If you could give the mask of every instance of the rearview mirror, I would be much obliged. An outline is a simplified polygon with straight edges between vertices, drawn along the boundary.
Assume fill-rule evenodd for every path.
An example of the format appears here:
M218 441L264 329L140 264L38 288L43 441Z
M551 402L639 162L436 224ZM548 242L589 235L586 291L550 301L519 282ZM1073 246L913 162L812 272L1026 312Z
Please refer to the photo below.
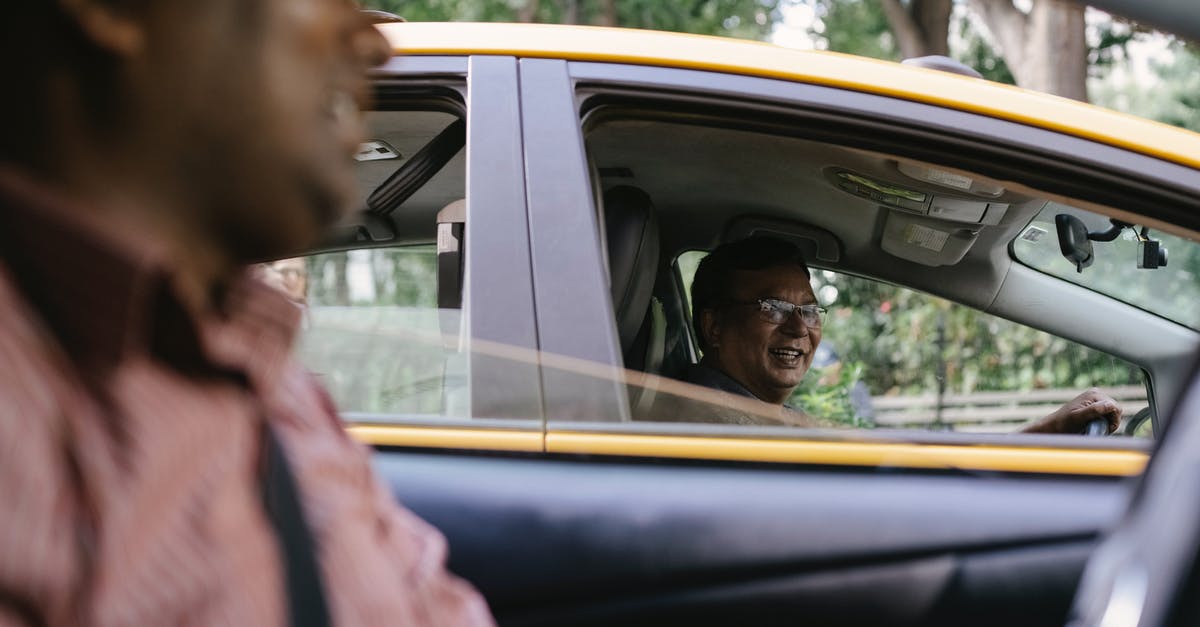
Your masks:
M1078 272L1082 272L1083 268L1090 266L1094 262L1093 245L1089 238L1089 232L1083 221L1071 214L1056 214L1055 220L1059 244L1062 255L1075 266Z

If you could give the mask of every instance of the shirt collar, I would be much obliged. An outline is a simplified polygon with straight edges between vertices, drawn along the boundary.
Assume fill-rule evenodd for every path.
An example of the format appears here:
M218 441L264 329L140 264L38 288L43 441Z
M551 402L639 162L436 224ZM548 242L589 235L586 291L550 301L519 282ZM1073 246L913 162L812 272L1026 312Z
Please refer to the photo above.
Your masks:
M685 377L689 382L725 392L755 399L761 400L746 387L719 369L701 363L689 364ZM799 412L803 410L786 402L781 405L786 409Z
M686 376L688 381L710 388L750 398L757 398L753 393L740 383L720 370L701 363L689 364Z
M272 377L285 358L299 326L301 312L281 294L246 275L232 281L217 307L199 305L182 298L166 245L137 224L68 197L9 168L0 166L0 258L10 269L21 290L57 336L69 355L87 368L115 364L136 351L152 352L177 366L194 367L205 361L214 366L246 371L251 363L262 364L258 374L245 373L253 378Z

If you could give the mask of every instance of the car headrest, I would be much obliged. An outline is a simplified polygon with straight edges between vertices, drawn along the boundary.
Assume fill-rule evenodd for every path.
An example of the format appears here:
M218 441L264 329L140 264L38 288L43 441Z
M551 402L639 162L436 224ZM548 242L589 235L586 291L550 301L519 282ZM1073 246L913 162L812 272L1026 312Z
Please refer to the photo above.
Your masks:
M623 353L627 353L635 340L647 313L657 272L660 250L659 228L653 204L646 192L631 186L617 186L604 192L603 202L612 297L619 336Z

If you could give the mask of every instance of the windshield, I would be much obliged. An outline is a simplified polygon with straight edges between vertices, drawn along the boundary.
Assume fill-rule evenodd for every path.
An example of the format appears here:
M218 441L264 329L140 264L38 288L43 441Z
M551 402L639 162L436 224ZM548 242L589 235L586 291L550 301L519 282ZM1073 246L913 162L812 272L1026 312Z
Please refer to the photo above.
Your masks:
M1139 267L1138 258L1145 246L1141 241L1141 226L1123 229L1113 241L1092 241L1094 262L1080 271L1061 253L1054 216L1065 213L1079 218L1092 233L1108 230L1112 225L1107 217L1055 202L1048 202L1046 206L1026 229L1013 241L1012 252L1015 258L1028 266L1130 304L1193 329L1200 330L1200 273L1200 246L1194 241L1152 230L1148 231L1146 239L1156 242L1167 251L1167 265L1152 269Z

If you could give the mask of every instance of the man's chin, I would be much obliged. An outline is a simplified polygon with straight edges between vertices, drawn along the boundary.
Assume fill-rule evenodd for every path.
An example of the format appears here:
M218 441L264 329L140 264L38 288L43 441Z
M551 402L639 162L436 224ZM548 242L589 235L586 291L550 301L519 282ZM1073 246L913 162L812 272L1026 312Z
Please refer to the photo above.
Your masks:
M354 192L352 187L330 181L323 181L315 177L301 179L304 186L301 191L300 200L318 235L337 223L345 219L352 211Z
M790 368L779 368L775 370L775 380L777 385L781 387L797 387L803 379L808 370L807 366L800 365Z
M329 209L304 206L290 211L277 213L255 223L236 226L227 233L226 241L231 244L238 260L243 263L250 263L300 255L308 252L318 243L328 227L327 221L318 221L319 216L328 214Z

